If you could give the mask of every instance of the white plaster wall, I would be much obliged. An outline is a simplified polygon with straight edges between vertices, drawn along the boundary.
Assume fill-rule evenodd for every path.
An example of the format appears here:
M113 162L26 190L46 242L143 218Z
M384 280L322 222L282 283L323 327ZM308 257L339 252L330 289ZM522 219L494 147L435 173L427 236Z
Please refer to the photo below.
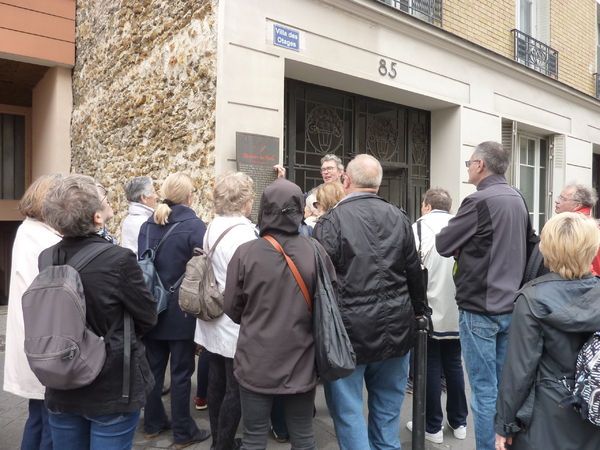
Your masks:
M547 135L562 134L590 145L566 145L566 155L569 161L591 160L591 143L600 144L600 107L597 101L506 58L502 58L430 25L370 0L254 0L250 2L235 0L222 0L220 4L217 121L217 173L234 165L235 131L241 131L280 137L282 152L283 136L284 76L426 110L432 111L432 168L431 185L443 187L462 198L475 189L466 183L466 172L463 161L469 158L475 145L486 140L501 140L501 119L515 120ZM277 24L300 31L300 52L273 46L273 24ZM382 75L377 71L382 58L388 68L394 62L398 76Z
M59 172L67 174L70 170L71 149L70 144L70 126L72 106L71 75L71 68L54 67L49 69L44 77L33 90L32 113L32 176L34 180L44 174Z

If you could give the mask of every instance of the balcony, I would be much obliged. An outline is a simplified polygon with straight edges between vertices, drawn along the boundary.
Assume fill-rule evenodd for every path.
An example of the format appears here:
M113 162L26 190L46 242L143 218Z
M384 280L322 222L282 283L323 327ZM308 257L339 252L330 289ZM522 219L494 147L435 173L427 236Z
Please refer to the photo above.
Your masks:
M514 34L514 60L539 72L554 79L558 79L558 52L542 42L537 40L530 36L518 30L514 29L510 31Z
M442 20L443 0L374 0L382 3L434 25L442 28Z

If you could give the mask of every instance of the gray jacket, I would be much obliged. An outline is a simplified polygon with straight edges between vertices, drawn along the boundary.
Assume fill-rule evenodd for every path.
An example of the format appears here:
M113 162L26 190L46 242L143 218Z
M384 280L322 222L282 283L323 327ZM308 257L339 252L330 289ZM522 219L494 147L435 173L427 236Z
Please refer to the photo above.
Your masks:
M600 448L600 428L587 420L582 420L579 413L569 406L563 408L558 405L570 393L558 379L564 377L569 385L573 386L578 352L591 333L599 330L600 318L600 286L598 278L588 275L581 279L567 280L554 273L550 273L528 283L519 293L511 323L505 362L500 380L495 421L494 425L496 432L505 437L514 437L512 450L596 450Z
M456 215L436 237L436 246L440 255L448 257L453 256L456 250L460 250L457 267L454 278L456 286L456 300L459 308L472 313L483 315L498 315L512 312L515 292L519 289L526 263L526 241L528 214L524 201L518 192L509 186L504 175L494 174L483 179L477 187L477 191L464 199Z

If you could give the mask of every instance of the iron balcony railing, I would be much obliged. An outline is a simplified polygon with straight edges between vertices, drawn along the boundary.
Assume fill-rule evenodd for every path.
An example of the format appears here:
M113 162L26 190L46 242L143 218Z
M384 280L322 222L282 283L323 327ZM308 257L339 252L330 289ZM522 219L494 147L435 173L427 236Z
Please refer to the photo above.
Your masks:
M595 81L596 90L595 88L596 99L600 99L600 73L594 73Z
M442 22L443 0L374 0L390 6L393 8L409 14L420 19L442 28Z
M542 42L537 40L530 36L518 30L514 29L510 31L514 34L514 59L518 62L546 75L558 80L558 52Z

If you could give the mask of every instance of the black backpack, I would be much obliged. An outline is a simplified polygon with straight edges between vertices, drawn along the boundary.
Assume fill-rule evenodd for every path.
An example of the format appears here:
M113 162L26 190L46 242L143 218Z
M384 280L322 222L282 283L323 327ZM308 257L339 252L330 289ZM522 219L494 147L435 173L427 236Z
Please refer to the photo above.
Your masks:
M523 287L528 282L551 271L548 268L544 266L544 259L542 254L539 249L540 238L533 227L531 221L531 217L525 200L522 194L519 190L515 189L519 194L523 200L528 214L527 237L526 248L527 252L526 259L526 264L522 280L519 287Z
M142 270L145 282L149 290L157 302L157 310L159 314L167 308L169 297L176 291L184 279L185 273L168 289L165 289L163 284L154 265L155 258L159 249L163 243L172 232L181 222L177 222L166 233L157 246L153 248L149 247L149 240L150 222L148 225L146 236L146 244L147 248L139 258L138 262Z

